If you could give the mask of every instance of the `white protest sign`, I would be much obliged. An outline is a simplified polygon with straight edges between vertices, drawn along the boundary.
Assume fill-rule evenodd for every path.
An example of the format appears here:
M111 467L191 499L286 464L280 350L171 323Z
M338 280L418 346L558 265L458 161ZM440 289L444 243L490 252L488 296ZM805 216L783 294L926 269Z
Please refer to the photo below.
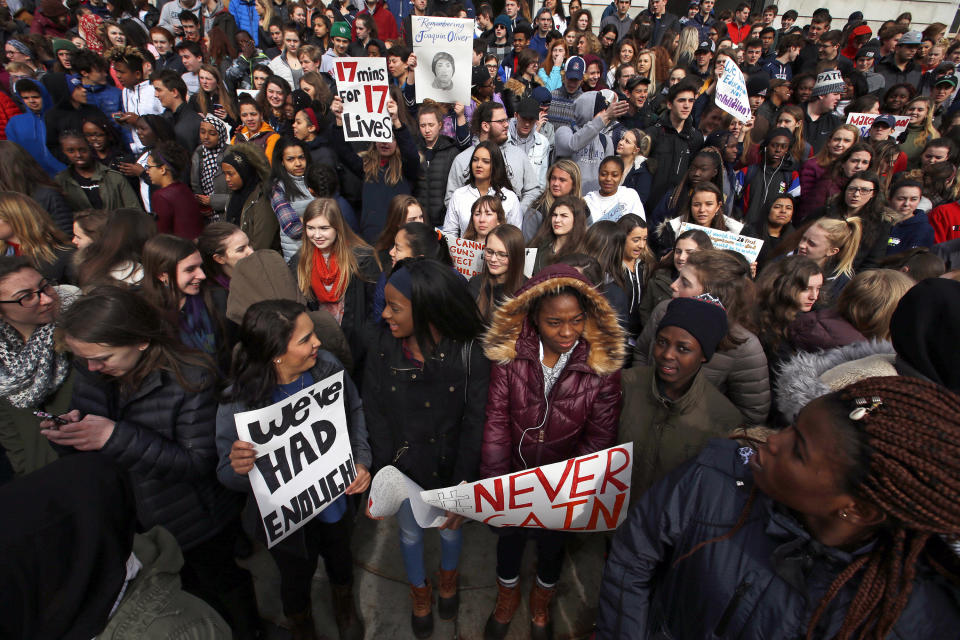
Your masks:
M338 93L343 103L343 120L344 140L351 141L390 142L393 138L393 130L391 118L387 110L389 95L388 77L384 58L356 58L347 57L334 59L333 71Z
M448 248L450 256L456 269L468 279L480 273L483 265L483 257L484 244L480 242L472 240L468 240L447 235Z
M874 121L878 116L878 114L855 113L850 113L847 117L846 124L851 124L859 128L861 137L867 137L871 126ZM909 116L893 116L896 121L891 134L891 138L895 138L905 131L910 120Z
M526 248L525 251L524 275L529 278L533 276L537 253L537 248Z
M375 517L383 517L395 515L404 501L409 500L413 514L419 526L423 528L431 528L441 526L446 520L446 512L423 501L420 495L423 490L419 485L394 466L389 465L380 469L372 480L368 500L368 512Z
M603 531L616 529L627 516L633 458L633 442L560 462L466 484L440 489L423 491L420 495L426 504L495 526L511 526L576 531Z
M277 403L261 409L234 414L239 439L255 444L257 456L254 467L248 475L257 502L268 543L271 547L304 525L340 497L356 475L345 417L343 372L341 371Z
M416 54L415 82L416 102L421 103L428 99L443 103L469 103L472 77L472 51L475 23L473 19L411 16L413 53Z
M722 230L715 229L689 223L684 223L679 229L678 236L687 230L694 229L702 231L709 236L715 249L736 251L742 255L751 263L755 262L763 245L763 240L758 239Z
M732 59L727 57L724 63L724 72L716 87L715 102L720 108L729 113L742 122L747 122L752 116L743 73Z

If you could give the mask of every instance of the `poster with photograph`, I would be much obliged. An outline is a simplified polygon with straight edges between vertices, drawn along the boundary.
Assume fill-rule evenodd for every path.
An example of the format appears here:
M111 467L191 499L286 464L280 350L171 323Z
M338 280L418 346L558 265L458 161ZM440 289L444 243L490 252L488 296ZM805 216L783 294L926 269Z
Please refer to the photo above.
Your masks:
M472 51L475 23L474 19L411 16L413 34L412 39L413 52L417 58L415 77L416 101L421 103L428 99L443 103L469 103L472 74Z

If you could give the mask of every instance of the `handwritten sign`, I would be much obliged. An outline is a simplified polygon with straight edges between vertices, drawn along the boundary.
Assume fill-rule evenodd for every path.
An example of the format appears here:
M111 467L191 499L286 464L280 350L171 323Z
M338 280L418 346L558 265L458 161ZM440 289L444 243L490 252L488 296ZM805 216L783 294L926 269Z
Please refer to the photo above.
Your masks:
M724 72L717 85L715 95L715 102L720 108L729 113L742 122L747 122L752 116L743 73L732 59L727 57L724 63Z
M468 240L447 235L448 249L455 268L468 279L480 273L483 266L483 258L484 244L474 240Z
M678 236L687 230L694 229L702 231L709 236L715 249L736 251L745 257L750 263L755 262L763 245L763 240L730 232L688 223L684 223L679 229Z
M333 70L337 85L338 94L343 103L343 127L345 140L349 141L390 142L393 138L393 130L391 118L387 110L389 95L388 75L384 58L346 58L336 58L333 64Z
M271 547L304 525L336 501L357 476L349 440L343 399L344 389L343 372L341 371L277 403L261 409L234 414L239 439L255 444L257 456L254 467L248 475L257 502L268 543Z
M878 114L855 113L850 113L847 117L846 123L851 124L859 128L861 137L867 137L871 126L874 121L878 116ZM895 138L905 131L910 120L909 116L894 116L896 121L891 134L891 138Z
M594 453L560 462L466 484L441 489L421 491L420 497L429 505L495 526L510 526L575 531L603 531L615 529L627 516L633 458L633 443L627 443Z
M419 104L428 98L443 103L469 103L470 97L473 43L475 23L473 19L450 18L426 16L411 16L413 51L416 55L415 82L416 99Z

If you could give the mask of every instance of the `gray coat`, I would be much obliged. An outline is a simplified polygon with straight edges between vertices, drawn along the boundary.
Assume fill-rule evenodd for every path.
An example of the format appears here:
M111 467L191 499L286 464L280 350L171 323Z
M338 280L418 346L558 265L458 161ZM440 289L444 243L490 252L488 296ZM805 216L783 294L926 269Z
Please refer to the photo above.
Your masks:
M232 193L226 184L221 167L223 155L229 147L225 147L218 160L216 173L214 177L214 193L210 195L210 206L215 214L224 214ZM197 194L202 194L200 175L200 170L202 162L202 154L201 147L197 146L192 155L190 174L190 182L191 190Z

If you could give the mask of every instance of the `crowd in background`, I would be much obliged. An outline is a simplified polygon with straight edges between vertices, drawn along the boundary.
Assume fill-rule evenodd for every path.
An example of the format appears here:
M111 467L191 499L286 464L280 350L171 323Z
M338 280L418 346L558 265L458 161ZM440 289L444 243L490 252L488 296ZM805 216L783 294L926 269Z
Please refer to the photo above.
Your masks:
M712 0L693 0L682 17L666 12L666 0L611 2L599 20L577 0L479 2L444 0L231 0L0 0L0 453L0 636L16 638L265 638L250 574L236 563L265 541L249 479L257 449L238 437L234 414L269 406L341 372L346 422L356 474L324 511L268 551L279 571L285 628L296 639L316 638L310 587L321 556L340 638L363 638L365 616L355 604L353 527L375 472L391 464L428 490L563 461L628 441L634 444L630 516L610 540L596 617L596 638L947 638L960 629L960 472L960 339L960 156L959 43L941 22L916 31L907 13L874 29L858 11L843 21L818 8L807 21L772 4L755 16L746 2L718 13ZM505 527L495 529L497 598L482 634L493 640L526 623L534 639L553 637L552 607L572 532ZM457 617L464 518L450 512L440 529L441 561L436 580L424 563L424 532L407 501L396 516L416 638L431 636L435 618ZM475 19L467 102L417 101L412 16ZM346 139L332 63L354 56L386 59L392 141L360 144ZM742 71L751 113L744 122L716 100L728 60ZM528 541L536 548L536 576L521 616L521 559ZM484 247L464 278L449 250L461 237ZM756 257L723 248L722 232L763 241Z

